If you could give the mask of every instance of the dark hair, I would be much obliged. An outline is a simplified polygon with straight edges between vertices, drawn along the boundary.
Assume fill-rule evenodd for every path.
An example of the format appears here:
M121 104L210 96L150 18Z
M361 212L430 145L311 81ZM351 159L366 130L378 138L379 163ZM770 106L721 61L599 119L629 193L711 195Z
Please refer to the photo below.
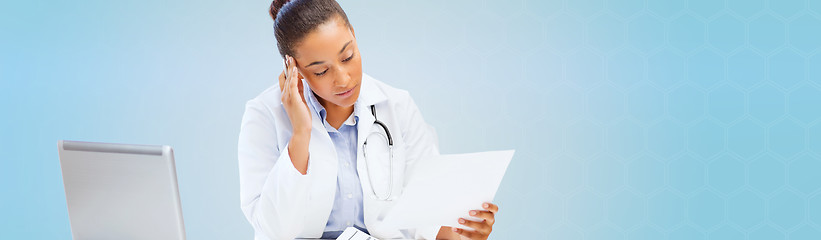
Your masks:
M282 56L288 55L293 56L295 46L301 42L305 36L322 24L330 20L334 17L340 17L350 29L352 27L347 16L338 3L334 0L274 0L269 9L269 13L274 21L274 28L277 45L279 51Z

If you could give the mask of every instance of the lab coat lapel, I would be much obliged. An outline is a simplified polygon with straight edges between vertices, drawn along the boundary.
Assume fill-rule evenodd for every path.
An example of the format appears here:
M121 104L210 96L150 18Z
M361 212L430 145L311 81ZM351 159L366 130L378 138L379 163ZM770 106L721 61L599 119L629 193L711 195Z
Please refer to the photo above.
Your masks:
M387 236L394 235L390 232L385 232L385 228L380 226L376 220L378 216L384 208L385 203L376 200L373 195L367 168L363 153L363 145L365 140L374 128L374 117L370 109L370 105L375 105L377 109L377 119L380 110L385 111L386 107L380 103L385 102L387 98L371 77L363 74L359 99L356 103L355 109L356 113L359 118L358 125L357 148L357 169L363 193L363 197L364 217L366 226L372 234ZM375 179L372 181L380 181L380 179Z
M315 179L309 204L314 205L314 211L311 211L305 216L307 220L303 230L303 235L318 238L322 235L329 216L332 209L337 181L337 167L338 161L335 148L329 134L324 126L321 116L317 113L318 111L308 98L314 96L308 84L304 82L304 93L303 95L312 115L312 135L309 150L312 154L308 164L313 166Z
M370 76L363 74L359 98L355 104L355 112L359 119L358 124L357 151L358 160L361 159L362 146L366 138L371 131L375 119L370 109L370 106L384 101L387 99L383 92L375 85ZM359 172L362 172L360 161L357 161L357 167ZM360 174L360 180L362 177Z
M370 109L370 106L382 102L386 100L386 97L380 89L375 86L370 76L363 74L359 98L355 104L355 111L358 118L357 155L357 169L359 173L365 173L363 169L364 165L362 162L363 153L362 148L365 140L371 131L375 119ZM363 174L359 174L361 183L368 181L367 176L363 176ZM365 190L363 184L363 192L365 196L369 196Z

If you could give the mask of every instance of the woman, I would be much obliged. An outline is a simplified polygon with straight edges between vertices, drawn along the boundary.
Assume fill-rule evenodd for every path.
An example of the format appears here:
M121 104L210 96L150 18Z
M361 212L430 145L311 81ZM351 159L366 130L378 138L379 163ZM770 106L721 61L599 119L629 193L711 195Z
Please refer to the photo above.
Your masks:
M407 92L389 86L362 73L360 56L354 30L340 6L333 0L275 0L270 6L278 48L285 61L285 69L279 78L279 88L271 87L247 103L239 138L239 155L242 210L254 229L257 239L336 238L346 227L355 227L378 238L488 239L498 206L485 202L484 208L464 213L484 220L478 222L460 218L459 222L470 228L435 227L430 229L394 229L384 226L377 220L401 193L408 170L416 160L439 153L435 135L424 121L417 107Z

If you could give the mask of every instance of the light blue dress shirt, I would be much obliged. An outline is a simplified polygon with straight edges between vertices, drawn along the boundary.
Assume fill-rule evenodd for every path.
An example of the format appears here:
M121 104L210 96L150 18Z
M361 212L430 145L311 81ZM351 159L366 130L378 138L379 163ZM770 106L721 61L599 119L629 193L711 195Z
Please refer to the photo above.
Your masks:
M356 163L358 116L352 113L337 130L326 121L326 110L318 101L312 91L307 98L309 103L320 117L325 128L329 134L335 147L338 158L338 163L337 186L333 207L324 231L322 238L336 238L348 227L355 227L367 233L367 230L364 223L363 200L363 195L358 174L356 167Z

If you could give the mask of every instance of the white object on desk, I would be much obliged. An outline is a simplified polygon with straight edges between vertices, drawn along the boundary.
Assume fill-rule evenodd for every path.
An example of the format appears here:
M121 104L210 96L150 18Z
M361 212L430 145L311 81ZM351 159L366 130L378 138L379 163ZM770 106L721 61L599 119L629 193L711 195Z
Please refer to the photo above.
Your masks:
M496 192L515 150L508 150L452 155L441 155L427 159L420 159L412 171L405 190L393 208L387 212L383 219L384 224L402 229L409 229L434 226L453 226L461 228L468 228L458 223L458 218L477 219L468 215L470 210L481 209L484 202L492 202Z
M343 232L337 239L338 240L378 240L378 239L371 236L353 227L347 227Z

